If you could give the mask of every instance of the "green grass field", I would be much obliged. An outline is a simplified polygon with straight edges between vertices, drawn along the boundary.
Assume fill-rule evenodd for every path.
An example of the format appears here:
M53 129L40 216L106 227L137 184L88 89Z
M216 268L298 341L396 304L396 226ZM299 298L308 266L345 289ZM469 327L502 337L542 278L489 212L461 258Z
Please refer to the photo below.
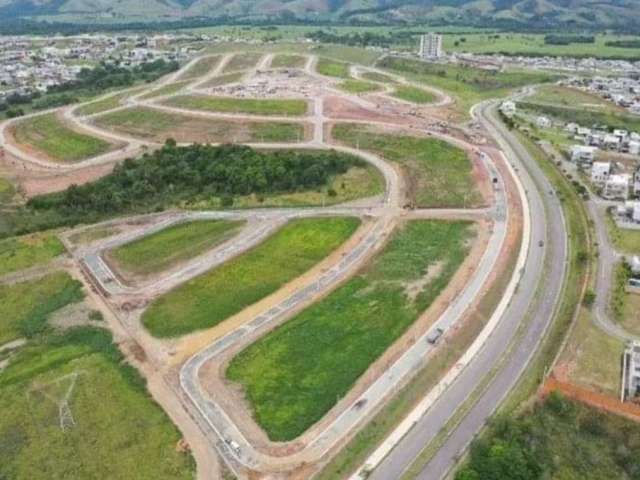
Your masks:
M225 66L223 71L226 73L231 72L248 70L256 67L262 56L262 54L255 52L243 52L241 53L236 53Z
M96 226L73 234L69 236L69 241L76 245L87 244L91 243L97 240L111 236L121 232L120 228L116 226Z
M334 60L326 58L320 58L317 63L316 67L316 71L321 74L326 76L346 79L350 78L349 64L344 62Z
M0 345L22 337L31 337L46 330L46 322L49 315L65 305L79 301L83 298L81 283L73 279L65 272L56 272L35 280L7 285L0 285Z
M155 141L162 143L168 138L173 138L180 142L218 143L231 142L235 143L252 142L291 142L302 141L305 137L304 126L300 124L287 122L233 121L225 119L208 119L185 115L175 114L147 108L133 108L100 116L95 119L95 123L99 126L132 136Z
M414 103L419 104L423 104L432 103L436 100L436 96L432 93L423 89L410 86L403 85L395 88L394 92L391 95L400 99Z
M217 66L221 59L221 56L208 56L200 59L193 65L179 76L177 80L191 80L199 78L206 75L210 72Z
M302 68L306 65L307 61L307 57L301 55L289 54L279 54L274 57L271 64L271 68Z
M378 84L365 81L358 80L352 79L348 79L338 84L338 88L347 92L356 94L373 92L381 89Z
M472 165L465 152L441 140L429 138L381 134L367 127L356 124L337 124L332 131L333 137L344 143L377 153L387 159L396 162L404 169L409 201L420 207L469 207L481 203L481 197L476 188L472 176Z
M546 85L538 88L534 94L526 99L528 102L554 105L595 110L606 110L620 113L625 111L623 108L594 94L577 89L560 85Z
M359 199L371 197L384 193L385 183L382 174L374 167L368 165L364 167L352 167L346 173L337 175L326 188L289 193L285 193L270 195L250 195L234 198L233 208L280 207L301 207L334 205ZM184 205L184 208L200 210L222 208L220 199L216 197L206 201L202 201Z
M243 72L236 72L234 73L230 73L214 77L207 81L204 85L204 87L209 88L216 87L232 83L238 82L244 77L245 73Z
M213 220L209 221L196 221L174 225L155 233L119 247L108 253L109 258L114 260L119 269L135 275L147 275L163 271L175 265L195 257L222 243L238 233L244 222L236 221Z
M640 117L631 114L619 113L611 109L600 110L590 109L586 109L582 107L566 106L562 104L551 104L533 103L529 101L524 101L517 104L519 108L536 114L545 115L559 120L565 122L575 122L583 126L591 127L595 124L605 126L611 129L617 128L635 131L640 131Z
M271 294L288 282L299 276L321 260L334 250L354 233L360 222L354 218L313 218L293 220L257 247L186 283L154 301L142 317L143 324L156 337L174 337L216 325L250 305Z
M275 115L300 116L306 114L308 110L308 105L306 101L297 99L256 99L206 96L179 96L168 99L165 103L170 106L194 110L200 110L229 113L241 113L261 115Z
M573 43L566 45L555 45L545 44L544 40L545 34L517 33L508 32L497 35L493 33L470 33L465 32L456 34L445 34L443 40L443 48L447 51L452 51L476 53L497 53L506 52L510 54L525 54L559 56L590 57L601 57L636 58L640 56L638 49L614 47L606 45L606 41L638 38L629 36L606 34L596 34L594 43ZM461 42L462 37L467 40Z
M54 234L47 233L40 233L31 235L0 240L0 276L13 272L21 270L48 262L65 251L64 247Z
M624 312L620 324L625 330L635 335L640 336L640 294L628 293L624 303Z
M132 93L128 92L124 92L119 94L115 94L101 100L89 103L77 109L77 113L81 115L91 115L99 113L116 108L120 106L120 102Z
M37 480L110 478L124 480L186 480L195 478L195 463L189 453L179 453L176 448L180 435L167 416L146 391L144 381L134 368L122 362L122 356L106 330L85 327L74 329L31 342L12 357L9 366L0 372L0 407L3 413L0 417L0 478ZM67 406L75 424L61 430L59 406L63 397L71 387Z
M288 441L296 438L324 416L378 357L431 305L461 265L468 252L467 242L473 236L470 224L465 222L412 221L397 230L382 253L354 277L323 300L305 310L237 355L229 365L226 377L243 385L257 421L273 441Z
M553 81L560 77L546 73L507 71L498 72L479 69L465 66L429 63L420 61L395 57L386 57L378 63L378 67L386 69L393 73L402 75L413 81L440 88L458 99L457 109L461 114L468 115L468 109L477 102L490 98L504 96L512 90L530 84L535 84Z
M619 228L615 223L611 217L607 214L607 222L610 239L616 249L624 254L639 255L640 253L640 230L626 229Z
M151 91L140 96L140 99L147 100L177 93L187 85L189 84L189 80L182 80L184 81L173 82Z
M77 132L67 127L54 113L50 113L19 121L13 129L13 135L18 143L34 148L53 160L63 162L75 162L107 152L112 148L111 144L101 139Z
M8 180L0 177L0 205L11 201L15 194L15 189L12 183Z
M398 82L392 77L388 75L382 73L376 72L365 72L361 74L364 79L375 82L387 84L397 84Z

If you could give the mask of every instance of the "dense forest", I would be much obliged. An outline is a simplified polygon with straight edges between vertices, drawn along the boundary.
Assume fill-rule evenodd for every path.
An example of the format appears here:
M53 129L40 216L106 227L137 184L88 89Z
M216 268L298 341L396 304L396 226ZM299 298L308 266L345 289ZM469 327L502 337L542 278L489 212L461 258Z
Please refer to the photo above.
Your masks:
M345 172L353 166L363 166L363 161L356 157L330 150L260 151L241 145L224 145L220 146L198 145L179 147L171 139L164 147L137 160L128 159L114 168L112 173L94 182L80 186L73 186L62 192L36 197L30 200L23 209L8 216L0 227L0 237L43 229L91 222L121 214L157 211L202 199L220 198L223 206L232 206L234 197L253 193L259 194L287 193L326 187L333 176Z
M486 435L472 445L469 462L456 475L455 480L538 480L555 478L562 479L598 480L603 479L640 479L640 426L619 417L602 413L553 393L544 403L535 406L533 410L516 418L502 418L493 422Z

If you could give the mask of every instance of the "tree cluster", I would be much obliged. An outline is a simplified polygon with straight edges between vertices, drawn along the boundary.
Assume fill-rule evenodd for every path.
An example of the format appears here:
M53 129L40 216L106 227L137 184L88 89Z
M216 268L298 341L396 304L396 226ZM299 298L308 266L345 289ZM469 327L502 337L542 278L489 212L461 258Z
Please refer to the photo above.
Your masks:
M354 157L333 151L258 151L246 146L234 145L212 146L207 145L175 146L175 142L169 141L163 148L138 160L129 159L117 166L111 174L95 182L81 186L72 186L64 192L33 198L27 205L34 210L53 210L75 217L79 215L91 217L138 211L146 211L160 209L180 203L215 197L225 199L240 195L283 193L319 188L325 186L333 175L346 172L351 166L360 165L362 161Z

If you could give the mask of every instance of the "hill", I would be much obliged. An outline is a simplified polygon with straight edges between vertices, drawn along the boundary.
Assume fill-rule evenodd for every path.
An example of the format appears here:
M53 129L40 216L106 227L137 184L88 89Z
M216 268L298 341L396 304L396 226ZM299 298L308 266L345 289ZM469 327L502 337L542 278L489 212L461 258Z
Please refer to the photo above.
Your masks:
M419 23L452 24L475 26L546 28L569 26L577 28L612 28L634 30L638 28L635 19L640 8L640 0L0 0L0 18L29 18L41 20L73 22L128 22L167 21L208 18L222 20L255 22L272 21L293 21L357 23L414 24Z

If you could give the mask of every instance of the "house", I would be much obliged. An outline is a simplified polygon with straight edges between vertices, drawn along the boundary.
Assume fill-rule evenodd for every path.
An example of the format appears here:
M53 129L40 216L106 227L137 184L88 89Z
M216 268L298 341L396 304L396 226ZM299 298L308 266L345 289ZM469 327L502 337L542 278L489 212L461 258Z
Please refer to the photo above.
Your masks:
M630 140L627 144L627 152L632 155L640 155L640 141Z
M622 401L635 398L640 392L640 342L634 341L628 343L627 347L623 353L622 384L622 388L621 397Z
M638 168L634 173L633 192L634 196L640 196L640 168Z
M591 181L595 186L602 187L604 186L606 181L610 174L611 168L610 162L593 162L591 170Z
M587 138L586 142L587 144L588 145L597 147L601 145L604 137L605 136L600 133L596 132L592 132Z
M640 275L640 257L636 255L633 255L629 260L629 264L631 271L632 275L636 276Z
M634 203L631 214L631 218L634 223L640 223L640 202L634 202Z
M597 147L579 145L575 145L571 147L571 160L576 163L579 167L584 168L588 168L593 164L595 152L597 151Z
M607 177L602 193L602 196L607 199L617 199L626 200L629 196L629 188L631 177L629 174L612 174Z
M619 148L621 141L619 137L615 135L611 134L606 134L602 142L603 149L604 148L610 150L616 150Z
M500 107L500 110L506 117L511 118L516 112L516 104L512 101L503 101Z
M576 134L578 130L579 126L578 124L571 122L572 123L567 123L567 125L565 127L565 131L572 134Z
M548 117L540 116L536 118L536 124L538 128L548 128L551 126L551 122Z

